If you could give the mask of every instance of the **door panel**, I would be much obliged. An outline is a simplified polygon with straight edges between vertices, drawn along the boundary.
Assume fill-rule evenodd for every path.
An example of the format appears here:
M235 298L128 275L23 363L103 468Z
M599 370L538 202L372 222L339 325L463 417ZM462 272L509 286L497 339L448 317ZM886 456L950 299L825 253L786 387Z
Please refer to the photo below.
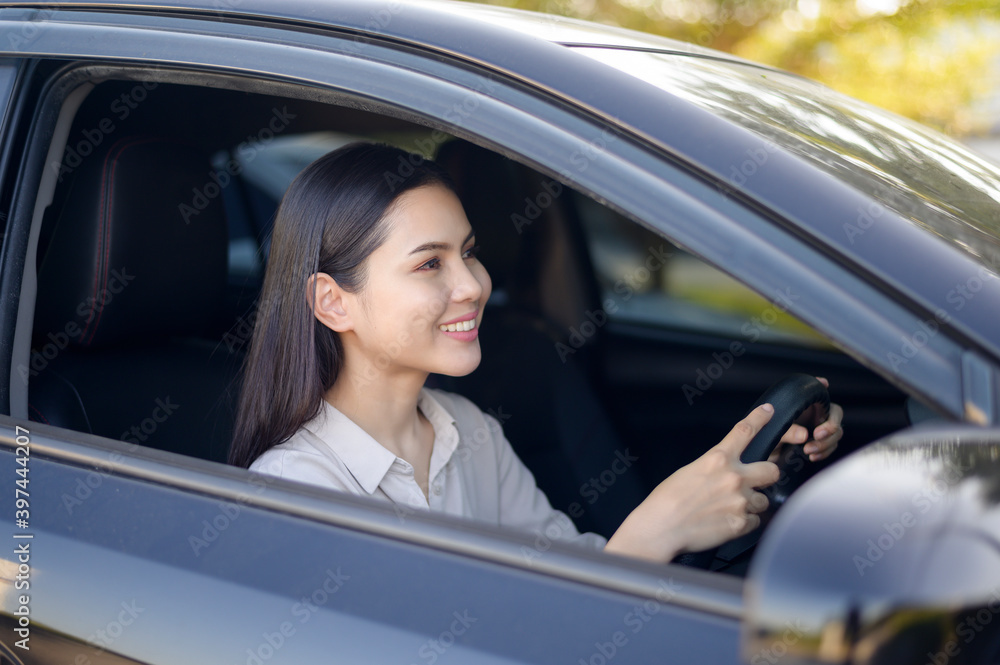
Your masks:
M77 465L46 456L43 451L63 445L44 426L32 427L29 460L31 506L28 528L15 529L12 510L0 518L9 533L31 534L26 593L32 629L29 651L13 650L27 663L45 662L44 653L72 654L93 662L286 663L340 660L371 663L464 662L469 663L590 662L595 653L624 664L675 661L716 663L737 662L739 625L735 618L689 609L670 600L696 590L688 571L663 569L655 599L623 593L451 551L443 540L425 545L305 517L295 506L296 496L260 480L242 483L242 498L213 492L211 473L200 473L188 461L179 466L155 461L185 459L158 452L134 460L120 452L77 456ZM334 517L357 511L360 501L313 489L300 503ZM5 578L0 623L10 625L19 606L11 578ZM5 429L0 467L14 478L13 428ZM398 520L382 503L368 502L371 527ZM124 474L120 464L135 464L161 479L157 482ZM460 538L486 549L503 544L471 532ZM293 499L282 511L259 506L259 500ZM420 525L421 517L406 518L432 540L433 525ZM17 569L16 557L8 552L0 561L5 570ZM533 562L561 556L554 550L536 551ZM173 479L201 486L196 490L172 485ZM232 471L219 484L234 489ZM12 649L10 630L0 640Z

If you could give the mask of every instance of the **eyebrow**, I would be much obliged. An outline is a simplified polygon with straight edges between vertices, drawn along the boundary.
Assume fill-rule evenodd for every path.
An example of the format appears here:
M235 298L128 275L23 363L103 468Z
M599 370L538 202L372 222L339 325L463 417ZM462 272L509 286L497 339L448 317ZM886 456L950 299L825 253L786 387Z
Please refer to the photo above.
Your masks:
M412 250L408 255L411 255L426 251L445 251L451 248L450 243L438 242L429 242L421 245ZM461 244L464 245L475 236L475 231L472 230Z

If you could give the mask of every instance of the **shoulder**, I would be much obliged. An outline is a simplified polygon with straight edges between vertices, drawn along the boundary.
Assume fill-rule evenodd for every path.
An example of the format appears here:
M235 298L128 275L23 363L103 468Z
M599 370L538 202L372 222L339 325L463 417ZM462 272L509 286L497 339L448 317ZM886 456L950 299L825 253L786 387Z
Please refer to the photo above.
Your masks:
M310 431L300 428L292 437L264 452L249 467L251 471L267 475L319 485L326 487L350 491L355 489L352 476L342 461Z

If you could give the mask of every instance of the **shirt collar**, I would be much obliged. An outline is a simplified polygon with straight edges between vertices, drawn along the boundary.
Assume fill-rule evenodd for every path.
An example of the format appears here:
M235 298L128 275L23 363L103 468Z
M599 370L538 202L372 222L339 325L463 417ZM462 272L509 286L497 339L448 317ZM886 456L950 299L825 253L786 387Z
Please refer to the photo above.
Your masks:
M418 398L418 406L428 420L434 428L435 436L429 468L429 481L433 481L442 468L448 463L457 447L459 442L459 434L454 418L433 395L428 389L423 388Z
M380 444L358 425L324 399L319 414L303 426L327 445L337 455L361 486L369 495L373 494L396 460L403 461ZM440 403L427 389L423 387L418 397L417 405L433 427L435 435L429 469L429 479L433 480L441 469L447 464L458 445L459 435L454 419Z

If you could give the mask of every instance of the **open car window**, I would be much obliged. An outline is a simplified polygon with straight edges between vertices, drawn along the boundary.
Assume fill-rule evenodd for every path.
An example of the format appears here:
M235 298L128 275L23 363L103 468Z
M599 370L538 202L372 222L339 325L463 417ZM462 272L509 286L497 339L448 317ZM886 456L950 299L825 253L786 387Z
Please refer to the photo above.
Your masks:
M614 303L608 316L620 321L672 327L700 334L795 345L829 347L828 341L788 312L794 294L769 301L706 262L666 241L660 236L586 197L578 194L574 201L578 207L603 298Z

